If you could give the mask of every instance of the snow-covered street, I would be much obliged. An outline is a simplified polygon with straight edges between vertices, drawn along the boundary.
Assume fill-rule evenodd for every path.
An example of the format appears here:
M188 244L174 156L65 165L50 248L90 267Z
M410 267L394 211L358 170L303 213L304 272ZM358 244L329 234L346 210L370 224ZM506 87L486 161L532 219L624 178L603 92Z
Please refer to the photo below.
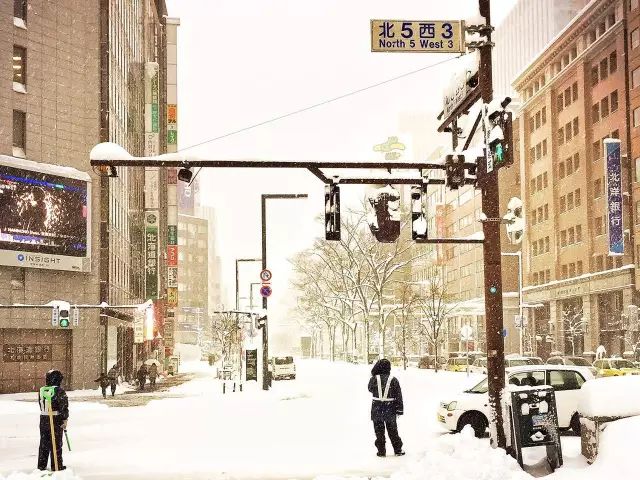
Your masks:
M221 382L214 379L213 369L203 363L192 365L195 375L192 380L168 390L144 406L112 407L97 396L95 401L74 401L71 393L69 430L73 451L64 453L65 464L83 479L126 478L130 479L211 478L272 478L359 477L386 476L413 468L429 459L433 460L454 447L445 443L458 440L441 429L436 420L436 408L438 401L476 382L478 377L457 373L413 369L393 371L402 384L405 401L405 415L399 419L399 430L405 444L406 457L375 457L373 429L369 418L370 396L366 388L369 375L369 366L308 360L298 362L298 380L274 382L274 388L269 393L250 387L241 392L228 392L223 395ZM16 395L0 396L0 474L6 475L14 471L29 472L35 467L38 439L36 402L15 401ZM579 455L579 438L566 436L563 440L566 466L585 466ZM516 478L522 475L514 461L505 457L498 460L516 466L512 473ZM488 443L488 439L477 441L471 438L464 441ZM468 455L479 455L472 447Z

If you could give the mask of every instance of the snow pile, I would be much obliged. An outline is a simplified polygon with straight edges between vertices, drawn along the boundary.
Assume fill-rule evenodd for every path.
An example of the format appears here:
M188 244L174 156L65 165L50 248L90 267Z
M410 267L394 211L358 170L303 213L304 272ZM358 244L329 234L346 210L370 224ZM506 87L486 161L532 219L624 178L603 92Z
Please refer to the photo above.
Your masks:
M475 478L486 480L526 480L532 478L520 468L515 459L505 454L503 450L492 449L486 439L476 439L470 427L466 427L459 435L444 435L437 440L428 448L425 456L413 463L408 463L406 467L394 473L389 477L373 477L379 480L386 478L390 480L467 480ZM364 480L372 477L356 477L320 476L316 480Z
M126 150L116 143L108 142L103 142L94 146L89 154L90 160L129 160L133 158Z
M0 475L0 480L25 480L40 479L44 478L56 480L82 480L80 476L75 475L71 469L68 468L64 470L56 472L44 472L39 470L35 470L31 473L17 472L12 472L6 477ZM46 473L52 473L49 475Z
M583 385L581 391L581 398L578 409L583 416L592 417L600 416L617 417L640 415L640 376L630 376L607 377L590 380Z

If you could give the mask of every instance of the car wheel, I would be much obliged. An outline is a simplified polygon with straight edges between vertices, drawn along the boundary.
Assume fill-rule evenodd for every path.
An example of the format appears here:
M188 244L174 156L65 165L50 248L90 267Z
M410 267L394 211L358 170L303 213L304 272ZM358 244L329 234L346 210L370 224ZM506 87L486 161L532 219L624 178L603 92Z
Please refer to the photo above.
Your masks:
M580 417L578 413L575 413L572 418L570 424L570 428L576 436L580 436L581 434L581 430Z
M481 413L475 412L471 412L469 413L465 413L460 419L458 423L458 432L463 430L465 426L469 425L474 431L474 433L477 438L481 438L484 434L488 425L486 418Z

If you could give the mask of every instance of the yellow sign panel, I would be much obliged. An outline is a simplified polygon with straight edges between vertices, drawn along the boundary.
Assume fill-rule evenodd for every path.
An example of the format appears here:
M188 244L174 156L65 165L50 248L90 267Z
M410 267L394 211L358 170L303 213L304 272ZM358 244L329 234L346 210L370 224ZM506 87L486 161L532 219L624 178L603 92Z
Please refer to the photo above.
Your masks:
M465 52L464 22L459 20L451 21L434 21L430 20L420 21L398 20L371 20L371 52L388 52L459 53Z
M175 287L168 287L167 290L167 306L170 308L176 307L178 304L178 289Z

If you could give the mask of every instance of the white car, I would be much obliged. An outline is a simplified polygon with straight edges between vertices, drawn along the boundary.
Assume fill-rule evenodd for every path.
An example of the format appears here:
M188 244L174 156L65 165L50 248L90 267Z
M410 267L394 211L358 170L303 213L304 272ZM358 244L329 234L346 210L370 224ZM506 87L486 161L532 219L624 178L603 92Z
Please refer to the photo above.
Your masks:
M293 357L289 356L284 356L282 357L273 357L271 360L271 369L272 375L273 380L288 379L296 379L296 369Z
M554 388L555 393L559 427L564 430L570 428L578 434L580 430L579 416L577 412L581 386L585 381L595 378L588 367L557 365L527 365L506 369L506 379L508 384L520 386L534 386L549 385ZM439 404L437 415L438 420L443 427L451 431L461 431L465 426L470 425L478 437L482 436L488 426L489 411L488 398L488 381L485 377L480 383L450 399Z
M473 364L469 367L469 372L471 373L478 374L482 374L486 375L487 373L487 358L485 357L479 357L474 360Z

